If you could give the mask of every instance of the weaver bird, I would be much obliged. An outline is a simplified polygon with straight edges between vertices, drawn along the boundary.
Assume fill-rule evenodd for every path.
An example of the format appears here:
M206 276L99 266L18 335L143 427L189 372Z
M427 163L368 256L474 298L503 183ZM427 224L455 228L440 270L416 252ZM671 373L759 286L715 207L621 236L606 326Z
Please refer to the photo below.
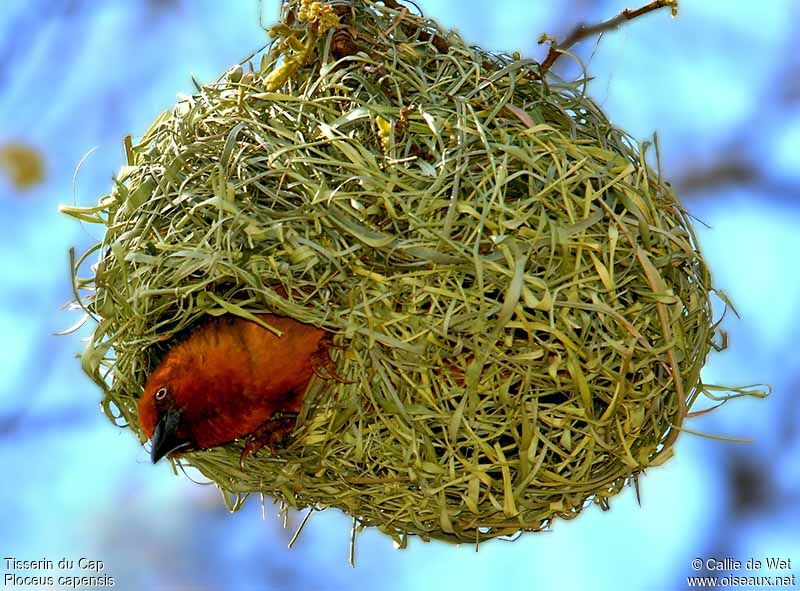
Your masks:
M275 448L291 433L306 390L315 373L321 377L338 379L328 353L329 340L324 330L284 317L264 313L257 318L282 332L280 336L256 323L232 315L206 320L184 340L172 347L149 377L139 404L139 418L142 429L151 441L151 458L154 463L164 456L179 451L202 450L247 437L241 461L265 445Z

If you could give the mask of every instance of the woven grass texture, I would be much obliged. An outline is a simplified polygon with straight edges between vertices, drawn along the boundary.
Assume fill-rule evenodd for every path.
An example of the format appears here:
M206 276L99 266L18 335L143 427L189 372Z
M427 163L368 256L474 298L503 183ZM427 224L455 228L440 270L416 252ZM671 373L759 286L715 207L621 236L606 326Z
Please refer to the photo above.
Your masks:
M326 3L287 1L270 47L160 115L136 143L126 138L127 161L110 192L94 207L67 207L67 214L105 227L104 240L74 261L76 299L97 324L82 360L84 369L103 389L108 416L143 436L135 413L145 380L174 340L207 315L275 313L323 328L333 335L336 370L343 381L314 379L293 436L274 456L265 450L239 467L241 443L182 455L178 462L195 467L228 494L266 493L295 509L337 507L354 516L359 527L376 526L403 544L408 534L454 541L478 541L546 527L556 518L573 518L592 501L603 506L646 468L666 461L688 410L706 389L699 374L716 336L710 300L713 287L689 219L667 182L647 162L648 150L613 125L585 93L586 79L568 83L549 73L543 77L536 62L482 50L408 10L367 0Z

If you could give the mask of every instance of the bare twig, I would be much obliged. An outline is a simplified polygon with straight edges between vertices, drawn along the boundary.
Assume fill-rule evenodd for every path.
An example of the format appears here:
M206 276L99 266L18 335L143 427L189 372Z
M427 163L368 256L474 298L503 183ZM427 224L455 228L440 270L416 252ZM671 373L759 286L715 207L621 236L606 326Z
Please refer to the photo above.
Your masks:
M625 9L615 17L595 25L578 25L561 43L553 42L547 55L541 65L541 72L543 76L553 65L564 51L581 41L592 36L615 30L626 22L634 19L656 10L667 7L671 8L673 15L677 15L678 0L655 0L637 9ZM540 44L549 39L546 35L542 37Z

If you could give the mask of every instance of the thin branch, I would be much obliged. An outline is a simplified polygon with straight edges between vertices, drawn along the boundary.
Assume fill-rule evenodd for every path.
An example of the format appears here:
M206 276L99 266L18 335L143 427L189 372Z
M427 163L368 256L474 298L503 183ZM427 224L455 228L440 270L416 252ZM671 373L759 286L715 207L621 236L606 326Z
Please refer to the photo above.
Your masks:
M751 159L743 155L734 153L732 150L724 153L724 157L707 165L699 165L695 166L687 165L681 167L681 172L676 174L672 184L676 191L680 195L709 192L728 186L752 186L761 184L765 181L764 174Z
M543 76L553 65L564 51L583 40L590 37L610 31L616 30L626 22L662 8L670 7L674 17L677 13L678 0L655 0L637 9L625 9L615 17L595 25L578 25L561 43L553 42L546 57L541 65L541 72ZM539 43L549 40L547 36L543 36Z

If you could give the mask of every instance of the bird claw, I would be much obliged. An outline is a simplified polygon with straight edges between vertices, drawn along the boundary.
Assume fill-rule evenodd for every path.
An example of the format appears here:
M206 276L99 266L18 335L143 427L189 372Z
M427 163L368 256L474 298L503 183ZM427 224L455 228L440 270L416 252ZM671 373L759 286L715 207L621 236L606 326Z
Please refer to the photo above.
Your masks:
M272 455L276 455L279 447L285 443L296 425L297 413L292 413L279 411L266 421L254 432L247 437L240 458L240 468L244 469L245 462L250 456L254 456L258 451L267 446Z
M346 380L337 374L335 364L331 358L329 352L330 348L343 349L342 345L334 345L330 339L326 338L321 342L320 346L311 356L310 360L313 373L319 378L325 380L333 380L343 384L352 384L356 382Z

